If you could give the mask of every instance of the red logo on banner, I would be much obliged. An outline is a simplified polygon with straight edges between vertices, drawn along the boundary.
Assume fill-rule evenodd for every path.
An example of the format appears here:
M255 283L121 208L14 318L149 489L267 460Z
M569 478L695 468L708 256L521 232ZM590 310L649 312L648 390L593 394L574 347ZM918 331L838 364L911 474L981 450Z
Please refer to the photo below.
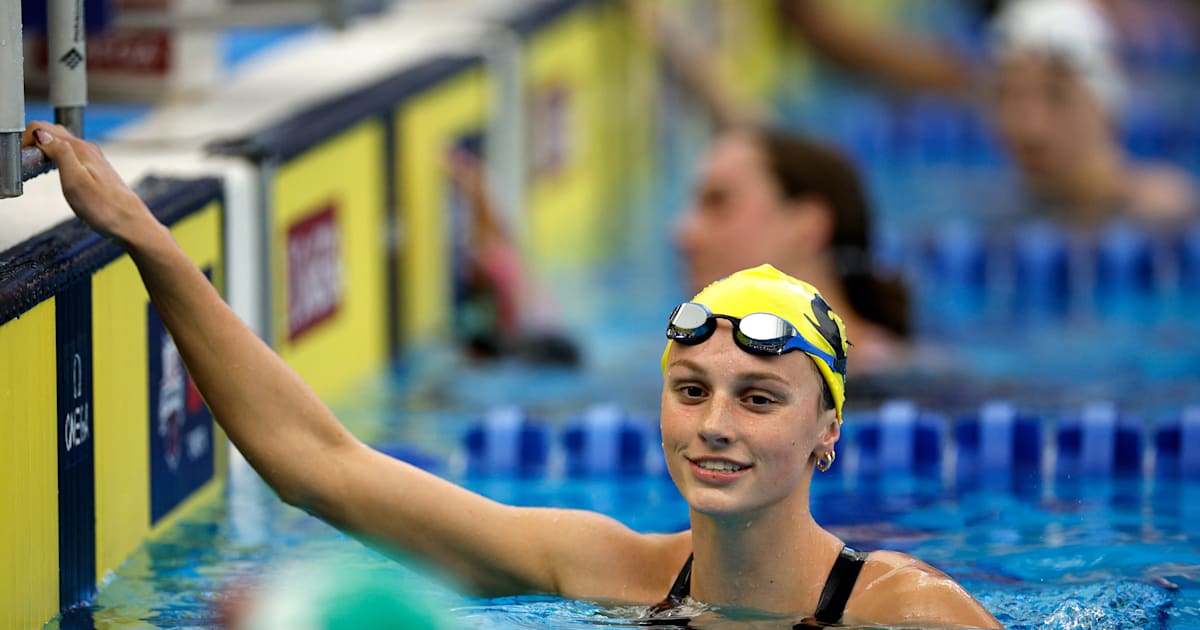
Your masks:
M329 205L292 224L287 231L287 305L288 339L292 342L336 313L341 303L343 291L341 259L339 245L339 232L334 205Z
M171 49L172 42L170 33L166 31L139 30L137 31L115 31L105 34L89 37L87 42L88 64L88 71L140 75L159 75L167 73L172 66Z
M114 74L158 76L166 74L171 69L171 35L168 31L148 30L115 30L101 34L88 36L86 45L87 53L86 63L89 72ZM36 40L33 54L39 68L45 70L48 64L48 46L45 37Z

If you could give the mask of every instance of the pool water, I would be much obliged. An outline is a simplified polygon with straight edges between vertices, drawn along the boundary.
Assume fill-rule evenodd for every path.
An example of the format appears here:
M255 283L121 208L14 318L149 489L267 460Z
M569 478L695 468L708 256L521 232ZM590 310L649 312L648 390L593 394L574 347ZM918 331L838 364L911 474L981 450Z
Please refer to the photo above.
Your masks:
M955 577L1009 628L1200 628L1200 530L1193 525L1200 516L1200 482L1155 477L1103 480L1057 476L1048 481L1026 478L1015 483L950 485L941 478L902 474L868 477L818 474L811 501L816 519L858 549L896 549L921 558ZM455 626L469 628L636 628L645 608L535 596L488 599L470 599L424 571L382 555L279 500L252 472L239 468L225 493L202 504L176 527L144 545L102 584L95 605L50 622L48 628L218 628L218 611L250 586L281 572L321 573L323 567L344 567L399 584L395 597L426 601L449 614ZM609 514L638 531L671 532L687 527L687 507L665 474L573 478L562 474L472 476L463 464L462 439L497 391L525 381L519 402L560 429L590 399L612 395L616 386L599 387L588 371L478 370L448 362L441 373L459 374L454 388L429 372L399 371L368 384L347 404L334 407L352 430L372 443L406 446L406 453L439 473L493 499L512 504L589 509ZM694 627L789 627L787 620L746 611L699 607ZM629 393L652 413L654 385Z

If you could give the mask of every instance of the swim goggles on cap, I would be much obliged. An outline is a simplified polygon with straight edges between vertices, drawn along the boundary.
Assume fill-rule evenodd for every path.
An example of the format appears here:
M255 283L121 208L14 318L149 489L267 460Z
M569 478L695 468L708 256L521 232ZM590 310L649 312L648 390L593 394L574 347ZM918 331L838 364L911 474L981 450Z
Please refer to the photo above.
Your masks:
M720 314L713 314L705 305L693 302L686 302L679 305L671 314L666 332L668 338L678 343L686 345L697 345L708 339L717 328L716 319L725 319L733 324L733 339L741 349L751 354L763 356L777 356L792 350L800 350L825 363L834 373L842 373L835 367L837 359L831 354L818 348L802 335L796 327L786 320L774 314L763 312L752 313L741 318Z

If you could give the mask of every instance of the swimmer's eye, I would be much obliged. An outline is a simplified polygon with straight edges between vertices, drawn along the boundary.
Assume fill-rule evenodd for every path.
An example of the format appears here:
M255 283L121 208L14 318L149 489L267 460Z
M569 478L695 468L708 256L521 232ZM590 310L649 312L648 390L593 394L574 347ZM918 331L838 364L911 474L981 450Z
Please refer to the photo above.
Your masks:
M776 402L773 398L762 394L752 394L744 397L743 399L750 407L764 407L772 405Z
M702 387L695 385L685 385L676 389L684 400L700 400L706 397L706 392Z
M700 194L700 204L702 209L710 214L723 211L729 203L729 193L724 189L713 187L703 188Z

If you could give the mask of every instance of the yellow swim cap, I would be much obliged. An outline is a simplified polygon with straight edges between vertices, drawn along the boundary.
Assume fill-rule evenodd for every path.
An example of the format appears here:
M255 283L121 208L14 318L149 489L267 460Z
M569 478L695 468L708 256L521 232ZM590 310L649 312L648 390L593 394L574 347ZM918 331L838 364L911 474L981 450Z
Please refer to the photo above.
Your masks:
M752 313L765 312L781 317L794 326L810 344L834 357L833 366L818 356L810 355L832 395L838 421L842 422L842 410L845 397L845 375L848 344L842 320L828 305L813 286L786 274L768 264L743 270L708 285L690 301L705 305L714 314L743 318ZM662 369L665 374L672 343L669 339L662 356Z

